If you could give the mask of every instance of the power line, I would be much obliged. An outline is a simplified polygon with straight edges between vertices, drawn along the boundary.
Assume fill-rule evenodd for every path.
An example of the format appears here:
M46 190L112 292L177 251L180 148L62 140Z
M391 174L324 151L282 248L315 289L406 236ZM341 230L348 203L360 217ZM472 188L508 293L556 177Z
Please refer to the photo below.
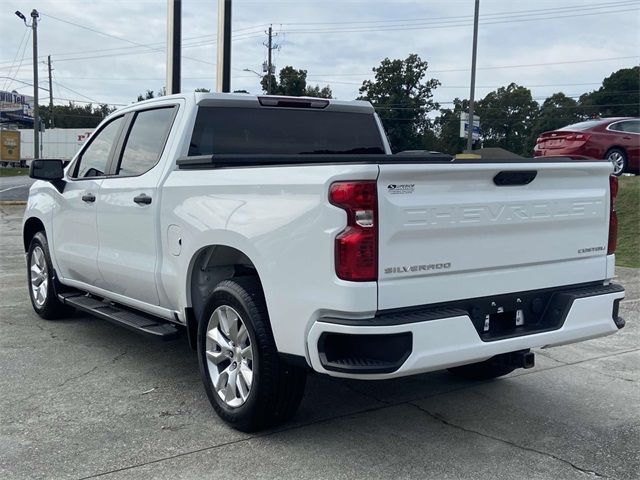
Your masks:
M580 11L602 9L613 7L629 6L638 4L637 0L625 0L617 2L611 2L586 5L582 4L578 5L540 9L532 9L498 13L480 14L481 19L487 18L491 19L514 16L519 17L526 13L528 17L532 13L548 14L557 12L568 11L575 12L576 10ZM433 17L428 17L405 19L379 20L371 20L319 22L284 22L279 25L298 25L302 26L309 25L354 25L373 24L431 22L437 23L447 20L470 20L474 17L471 15L461 15L459 16Z
M28 33L25 40L22 52L20 61L13 75L17 76L19 71L22 67L23 62L25 58L25 54L31 35L32 29L28 29ZM12 81L9 81L9 82L6 88L10 88ZM11 71L12 69L10 67L9 72L9 76L12 76Z
M298 22L284 23L280 25L333 24L340 24L412 22L422 21L422 24L410 25L389 25L362 27L355 29L327 29L305 30L291 30L287 33L342 33L374 31L417 29L423 29L430 26L434 28L444 28L452 26L443 22L444 19L461 19L470 18L467 16L459 16L455 17L437 17L421 19L391 20L385 20L365 22ZM483 18L491 17L496 19L500 18L510 20L506 22L492 22L488 24L503 23L509 23L514 18L519 17L526 13L529 15L521 21L547 20L545 19L566 18L562 16L556 16L549 17L550 13L566 10L573 10L575 7L558 7L549 9L535 9L484 15ZM102 35L132 44L135 47L122 47L122 49L129 48L147 48L153 50L160 50L154 47L157 43L147 44L142 44L89 27L52 16L43 14L56 20ZM580 7L580 11L606 8L639 5L638 0L627 0L620 2L611 2ZM608 11L579 14L572 13L566 17L624 12L629 10L609 10ZM252 30L263 27L259 25L241 28L235 31ZM547 18L532 18L529 12L541 12L537 15L543 15ZM204 62L203 60L184 57L191 60ZM256 38L260 35L248 36L243 38ZM469 26L465 23L453 26ZM202 45L216 42L203 42ZM83 59L92 57L82 57L76 59ZM199 38L211 37L206 35ZM104 51L115 49L101 49ZM56 58L56 62L63 59ZM101 50L96 50L92 52L100 52ZM64 55L74 55L69 53ZM192 37L196 39L200 37Z
M152 42L152 43L120 47L107 48L87 50L83 50L74 52L56 52L49 54L57 57L62 56L77 55L89 53L96 53L112 51L134 49L144 47L142 46L151 48L156 47L160 48L164 46L167 42ZM186 42L194 40L215 39L215 35L202 35L191 37L186 37L182 40ZM261 29L263 24L254 26L236 29L235 32L251 29ZM243 39L242 36L252 33L258 33L257 31L255 32L247 32L237 35L238 39ZM12 62L6 61L0 61L1 66ZM48 55L43 55L38 57L45 60ZM203 44L208 44L211 42L204 42ZM194 46L198 46L198 44L193 44Z
M122 41L135 45L139 47L144 47L156 51L164 52L164 50L151 47L147 47L143 44L121 37L117 36L80 24L69 21L47 14L40 14L46 17L51 18L60 22L75 26L92 32L98 34ZM183 56L183 58L211 65L215 65L215 63L210 62L203 60L190 57ZM59 62L62 60L55 59Z
M508 68L523 68L543 66L558 65L582 63L593 63L617 60L636 59L640 60L640 55L631 55L627 56L611 57L590 59L568 60L556 62L551 62L528 64L518 64L478 67L478 70L486 70ZM308 74L307 78L316 78L322 76L326 77L341 76L368 76L374 74L373 70L368 72L350 73L338 73L332 72ZM469 67L459 68L437 70L427 70L427 74L458 72L464 72L469 71ZM250 78L250 76L240 76L239 78Z
M289 34L296 33L312 34L317 33L321 34L332 33L356 33L377 32L438 29L449 28L468 27L473 24L465 20L435 23L424 22L420 24L412 24L373 26L317 29L290 29L285 32ZM573 13L569 15L563 15L543 16L543 13L537 14L542 16L529 15L525 18L521 18L517 16L512 17L480 22L483 25L492 25L535 21L550 20L609 14L630 12L639 10L640 8L636 7L637 8L610 10L582 13Z
M56 63L71 61L75 61L89 59L107 58L154 53L165 53L165 49L161 48L150 48L150 51L145 50L141 50L130 52L119 52L101 55L92 55L68 58L56 58ZM183 45L183 48L190 48L208 45L216 45L216 40L210 40L212 41L201 42ZM244 40L252 38L258 38L264 36L261 34L257 34L255 35L234 37L235 40ZM191 57L183 56L183 59L193 60L200 62L204 61ZM128 49L135 49L140 47L124 47L117 50ZM215 62L205 62L209 64L216 65ZM8 68L0 66L0 70ZM104 49L104 51L109 51L114 49ZM100 50L96 50L98 53Z
M564 10L575 11L578 9L581 11L593 9L599 9L618 6L623 6L631 4L637 4L637 0L624 0L616 2L609 2L597 4L579 5L538 9L519 10L497 13L490 13L480 14L480 18L511 16L521 16L521 14L529 14L537 12L544 12L551 13ZM471 19L473 15L461 15L457 16L435 17L428 17L404 19L377 20L371 21L353 21L331 22L300 22L282 23L282 25L294 25L351 24L382 23L410 22L429 21L436 21L454 19Z
M20 53L21 49L22 49L20 64L16 70L15 75L17 75L20 68L24 59L25 52L28 41L30 37L31 29L25 29L17 50L13 60L10 68L8 77L12 76L11 72L16 62L17 58ZM11 82L7 85L9 79L5 79L3 86L3 90L7 89L11 86Z
M66 86L61 84L58 82L54 80L53 83L55 83L57 86L62 88L90 101L93 103L102 103L97 101L70 88Z

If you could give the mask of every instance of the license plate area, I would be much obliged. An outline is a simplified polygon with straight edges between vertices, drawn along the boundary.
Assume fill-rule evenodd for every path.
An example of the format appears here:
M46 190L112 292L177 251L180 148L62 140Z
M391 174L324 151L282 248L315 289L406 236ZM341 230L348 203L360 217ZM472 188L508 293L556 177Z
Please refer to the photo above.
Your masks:
M548 291L496 296L473 300L466 306L475 328L483 341L489 341L496 340L560 328L564 319L568 305L567 299L557 292Z
M524 311L521 309L513 311L502 312L491 314L487 314L485 317L485 322L483 326L483 333L490 332L495 335L503 333L510 333L520 326L524 326Z

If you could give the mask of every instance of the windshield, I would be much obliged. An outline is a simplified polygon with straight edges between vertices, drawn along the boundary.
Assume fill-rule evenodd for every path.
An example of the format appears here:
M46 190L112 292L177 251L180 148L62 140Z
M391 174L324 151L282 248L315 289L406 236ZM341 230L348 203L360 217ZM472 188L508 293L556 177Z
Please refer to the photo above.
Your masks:
M591 128L603 123L601 119L595 120L590 120L566 126L559 129L561 131L577 131L575 130L582 131Z
M385 154L380 131L373 114L364 113L338 112L323 110L298 110L282 108L264 108L200 107L198 112L189 150L189 156L222 154Z

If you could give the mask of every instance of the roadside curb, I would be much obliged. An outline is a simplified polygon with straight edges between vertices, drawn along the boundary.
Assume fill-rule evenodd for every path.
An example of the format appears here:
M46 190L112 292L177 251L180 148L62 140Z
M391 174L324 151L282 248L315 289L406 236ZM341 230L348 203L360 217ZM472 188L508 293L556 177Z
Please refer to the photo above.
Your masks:
M0 206L22 205L26 205L27 202L25 201L21 201L17 200L13 201L9 200L10 201L0 201Z

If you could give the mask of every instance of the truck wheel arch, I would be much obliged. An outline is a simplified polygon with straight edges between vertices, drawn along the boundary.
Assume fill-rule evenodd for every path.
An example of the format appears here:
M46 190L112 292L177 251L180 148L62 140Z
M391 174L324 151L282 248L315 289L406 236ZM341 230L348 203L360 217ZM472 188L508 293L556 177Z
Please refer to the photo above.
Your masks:
M31 217L24 222L23 231L23 238L24 250L26 253L29 249L30 244L33 237L38 231L45 231L45 236L46 234L45 228L43 222L39 218L35 217Z
M245 253L233 247L225 245L209 245L198 250L190 263L186 285L187 296L192 313L192 317L197 321L201 316L207 301L214 289L221 281L240 276L254 276L261 280L256 265Z

